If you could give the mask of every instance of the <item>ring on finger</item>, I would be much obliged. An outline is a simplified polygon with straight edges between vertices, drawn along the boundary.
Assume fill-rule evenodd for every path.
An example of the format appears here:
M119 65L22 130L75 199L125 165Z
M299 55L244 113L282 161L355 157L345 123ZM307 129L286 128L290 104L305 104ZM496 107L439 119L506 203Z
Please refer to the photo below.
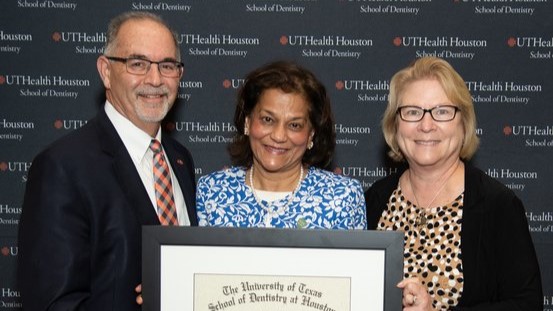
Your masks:
M413 306L415 303L416 305L417 297L416 295L413 295L413 304L412 302Z

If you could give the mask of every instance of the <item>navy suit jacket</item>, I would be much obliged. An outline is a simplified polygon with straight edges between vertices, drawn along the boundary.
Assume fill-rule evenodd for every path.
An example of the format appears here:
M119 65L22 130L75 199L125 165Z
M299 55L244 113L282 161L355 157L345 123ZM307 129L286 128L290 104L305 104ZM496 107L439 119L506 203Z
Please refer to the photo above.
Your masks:
M124 145L105 112L102 108L98 115L84 126L55 142L34 159L29 173L19 228L18 281L24 310L141 310L135 302L136 294L133 289L141 282L141 225L160 225L158 218L137 171ZM197 224L195 205L195 181L192 157L186 148L166 135L161 141L183 193L192 226Z

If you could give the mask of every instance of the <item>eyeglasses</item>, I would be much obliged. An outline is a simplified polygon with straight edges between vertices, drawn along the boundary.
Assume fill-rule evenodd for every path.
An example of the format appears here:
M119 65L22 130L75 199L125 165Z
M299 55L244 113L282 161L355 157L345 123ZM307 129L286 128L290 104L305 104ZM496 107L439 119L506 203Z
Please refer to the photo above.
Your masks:
M444 105L442 106L436 106L430 109L425 109L421 107L415 106L402 106L397 109L397 112L400 116L403 121L410 122L417 122L423 119L425 114L429 112L433 120L440 122L445 122L453 120L460 109L458 107L450 105Z
M138 75L144 75L148 73L152 64L157 64L160 74L165 77L172 78L178 78L182 73L184 65L182 62L172 61L161 61L157 62L142 58L134 58L136 57L124 58L118 57L106 56L106 58L112 61L116 61L120 62L125 63L127 72L131 74Z

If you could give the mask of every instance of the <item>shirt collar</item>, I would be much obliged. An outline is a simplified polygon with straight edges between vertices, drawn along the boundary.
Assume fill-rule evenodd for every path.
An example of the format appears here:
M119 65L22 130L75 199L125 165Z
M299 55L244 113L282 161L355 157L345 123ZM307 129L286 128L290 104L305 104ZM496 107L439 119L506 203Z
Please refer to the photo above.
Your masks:
M152 138L145 132L136 126L129 120L117 111L109 101L106 101L104 108L106 113L124 144L131 157L135 163L140 163L148 150ZM161 128L159 128L155 138L161 142Z

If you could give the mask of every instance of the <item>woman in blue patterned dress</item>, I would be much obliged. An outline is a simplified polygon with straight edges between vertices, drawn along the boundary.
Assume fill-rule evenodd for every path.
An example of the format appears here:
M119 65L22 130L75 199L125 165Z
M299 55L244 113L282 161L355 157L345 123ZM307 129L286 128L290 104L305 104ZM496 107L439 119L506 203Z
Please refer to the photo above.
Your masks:
M359 181L324 170L331 162L335 146L335 136L333 116L325 88L311 72L291 62L276 62L264 66L250 73L240 91L234 118L237 133L228 149L235 166L200 177L197 189L197 210L199 226L300 228L329 229L366 229L365 205L363 192Z

